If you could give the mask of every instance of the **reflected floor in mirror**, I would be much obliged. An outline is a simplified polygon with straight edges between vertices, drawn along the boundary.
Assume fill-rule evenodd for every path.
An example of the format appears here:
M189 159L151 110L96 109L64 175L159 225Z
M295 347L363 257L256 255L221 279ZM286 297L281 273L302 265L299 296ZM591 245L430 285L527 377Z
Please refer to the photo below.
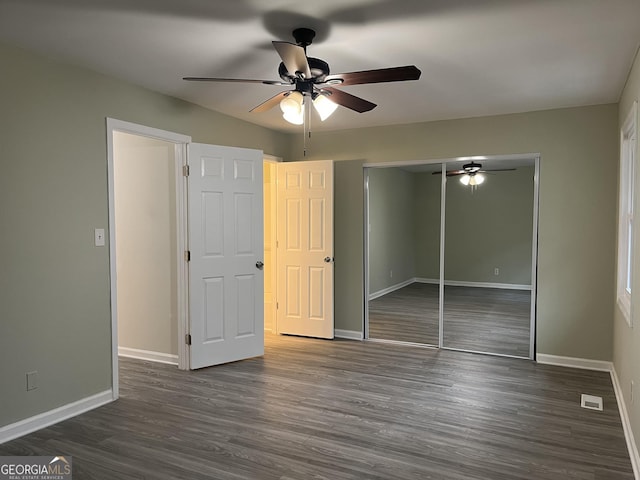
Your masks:
M446 286L444 298L444 347L523 357L529 357L530 307L531 291L489 288ZM369 337L373 339L381 339L417 343L429 345L438 345L438 306L439 286L432 284L414 283L369 302Z
M418 343L437 346L439 341L438 321L439 313L439 285L420 283L413 283L407 286L370 301L369 302L369 338Z

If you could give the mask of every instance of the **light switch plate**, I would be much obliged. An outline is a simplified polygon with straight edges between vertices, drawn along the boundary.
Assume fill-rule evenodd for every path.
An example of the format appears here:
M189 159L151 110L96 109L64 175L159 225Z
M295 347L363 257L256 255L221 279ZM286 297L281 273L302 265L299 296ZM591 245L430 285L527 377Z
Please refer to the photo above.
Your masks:
M37 371L33 371L31 372L27 372L26 375L27 391L34 390L38 388L38 373Z
M96 228L95 231L95 246L105 246L105 230L101 228Z

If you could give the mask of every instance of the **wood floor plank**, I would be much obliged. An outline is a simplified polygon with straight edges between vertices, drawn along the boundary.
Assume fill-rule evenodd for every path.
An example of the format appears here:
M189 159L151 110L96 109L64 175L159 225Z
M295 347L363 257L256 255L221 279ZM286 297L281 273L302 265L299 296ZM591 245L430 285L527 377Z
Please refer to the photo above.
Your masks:
M120 358L121 398L116 402L0 446L0 455L41 455L64 454L73 456L74 480L143 479L299 480L306 479L349 480L361 479L384 480L436 479L441 480L544 480L589 479L630 480L634 478L609 374L539 364L526 360L486 356L461 352L354 341L331 341L267 335L265 357L189 372L181 372L173 366ZM581 392L604 397L604 412L585 410L579 406Z

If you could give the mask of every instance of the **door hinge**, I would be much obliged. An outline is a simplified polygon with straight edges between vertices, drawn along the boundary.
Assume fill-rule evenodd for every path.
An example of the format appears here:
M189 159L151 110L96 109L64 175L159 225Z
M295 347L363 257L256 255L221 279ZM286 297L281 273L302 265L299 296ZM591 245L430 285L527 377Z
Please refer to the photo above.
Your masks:
M185 165L181 168L183 168L183 176L188 177L190 173L190 169L189 165Z
M279 309L279 304L280 303L276 302L276 309Z
M184 258L186 262L190 262L191 257L190 252L188 249L184 254Z
M190 334L186 334L185 337L185 342L187 345L191 345L192 343L191 335Z

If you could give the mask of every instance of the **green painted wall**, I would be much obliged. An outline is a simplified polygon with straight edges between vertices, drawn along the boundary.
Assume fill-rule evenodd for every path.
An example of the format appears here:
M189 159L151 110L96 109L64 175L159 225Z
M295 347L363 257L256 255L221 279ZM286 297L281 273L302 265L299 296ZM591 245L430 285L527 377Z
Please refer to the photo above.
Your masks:
M445 240L445 280L472 282L531 285L534 187L534 167L520 167L515 171L495 172L485 175L486 181L474 190L462 184L454 177L448 178L446 191ZM494 268L499 268L499 276L494 275Z
M409 280L415 277L414 209L414 192L411 172L393 168L371 168L369 172L369 223L370 227L369 242L369 292L373 293Z
M343 257L341 268L349 273L351 284L348 292L337 287L343 283L336 267L336 328L361 331L362 326L363 300L356 293L363 289L362 217L363 171L357 166L363 163L440 159L477 155L504 155L536 152L541 154L539 230L537 343L538 353L611 361L614 299L612 287L614 276L618 134L618 105L610 105L554 110L508 115L331 132L316 132L308 149L308 159L334 159L339 164L358 159L353 166L336 169L336 231L336 260ZM298 136L292 136L290 158L298 158L301 145ZM348 198L359 204L347 210L338 200ZM350 249L348 257L339 249L348 242Z
M441 176L428 173L415 173L413 177L414 199L415 206L414 211L414 246L416 262L415 276L428 279L440 279L440 252L441 202Z
M638 397L640 386L640 298L637 287L640 276L640 256L637 252L640 245L640 225L635 221L634 226L634 261L632 273L633 285L631 312L633 327L629 327L625 320L616 303L612 307L614 314L614 338L613 359L636 442L636 446L640 446L640 404ZM621 98L619 112L619 129L623 125L631 109L633 102L640 99L640 57L637 56ZM640 212L640 173L637 169L634 186L635 194L635 211ZM609 288L613 297L617 286L613 278ZM618 173L619 162L617 158L611 164L611 168ZM634 403L631 402L631 381L635 384ZM640 165L640 148L636 149L636 165ZM640 126L640 117L636 123ZM617 228L617 223L613 228L614 232ZM639 140L636 147L640 147Z
M111 388L110 289L108 247L93 247L93 228L108 226L106 129L105 118L110 117L189 135L197 142L261 149L270 154L285 156L289 140L287 136L213 112L197 106L82 69L62 64L0 43L2 70L0 74L0 156L2 164L0 179L0 224L2 228L0 241L0 427ZM25 373L38 370L40 387L27 393Z

